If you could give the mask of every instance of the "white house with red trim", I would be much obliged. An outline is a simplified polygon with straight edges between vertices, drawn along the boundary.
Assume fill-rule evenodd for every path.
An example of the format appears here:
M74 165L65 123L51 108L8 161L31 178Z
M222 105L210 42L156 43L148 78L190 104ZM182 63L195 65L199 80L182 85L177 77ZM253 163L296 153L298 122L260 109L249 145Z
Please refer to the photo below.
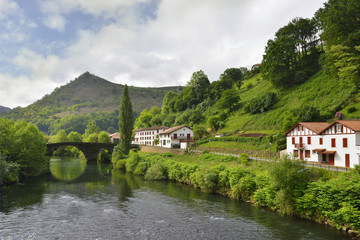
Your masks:
M131 142L134 144L145 145L149 145L153 146L155 145L154 142L155 139L159 139L159 135L160 133L165 131L165 130L169 129L169 127L163 126L156 126L158 127L154 127L144 128L138 129L134 131L134 140ZM159 145L160 144L156 145L159 146Z
M192 128L184 125L182 126L178 126L171 128L168 129L160 133L159 134L159 144L161 147L168 148L180 148L185 149L187 148L189 143L194 142L192 139L193 139L193 133Z
M310 162L325 163L331 165L343 167L354 167L354 165L360 164L360 121L342 120L330 124L326 122L299 122L284 134L287 136L287 153L296 157Z

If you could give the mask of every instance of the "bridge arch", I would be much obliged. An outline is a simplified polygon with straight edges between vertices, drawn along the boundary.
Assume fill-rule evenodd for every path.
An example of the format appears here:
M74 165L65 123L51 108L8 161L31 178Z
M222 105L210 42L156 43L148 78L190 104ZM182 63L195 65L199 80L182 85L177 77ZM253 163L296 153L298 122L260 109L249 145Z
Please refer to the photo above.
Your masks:
M47 144L47 155L49 156L53 155L53 152L57 150L59 147L66 146L72 146L77 148L81 151L82 151L86 158L88 162L97 162L97 158L101 151L102 150L106 150L110 153L112 154L115 146L118 144L116 143L102 143L82 142L62 142L58 143L51 143ZM130 148L139 148L139 146L137 145L132 144Z
M114 148L117 145L113 143L101 143L81 142L63 142L59 143L53 143L47 144L47 155L51 156L59 147L66 146L72 146L78 148L84 155L88 162L96 162L97 160L98 155L100 154L101 150L106 150L110 153L112 153Z

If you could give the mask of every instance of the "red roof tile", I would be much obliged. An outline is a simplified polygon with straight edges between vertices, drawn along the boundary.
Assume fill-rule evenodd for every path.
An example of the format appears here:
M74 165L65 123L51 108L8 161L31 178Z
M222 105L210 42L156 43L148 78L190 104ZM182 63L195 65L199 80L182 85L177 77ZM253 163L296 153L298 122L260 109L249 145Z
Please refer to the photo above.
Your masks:
M143 128L135 130L135 132L144 131L153 130L168 129L170 128L166 126L155 126L157 127L153 127Z
M191 128L185 125L181 125L183 126L179 126L173 127L164 131L158 134L161 134L159 135L164 134L168 134L178 130L184 127L186 127L190 129L191 129Z
M329 123L325 122L300 122L296 124L285 133L285 135L287 134L291 131L296 127L299 125L301 125L305 127L318 134L319 134L329 127L330 125Z

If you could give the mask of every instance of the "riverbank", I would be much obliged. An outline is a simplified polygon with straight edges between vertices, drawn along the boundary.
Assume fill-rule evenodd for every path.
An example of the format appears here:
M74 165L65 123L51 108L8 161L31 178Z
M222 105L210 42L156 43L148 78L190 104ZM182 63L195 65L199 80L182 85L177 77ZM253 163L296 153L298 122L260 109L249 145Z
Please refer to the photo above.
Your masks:
M257 206L268 208L283 214L294 215L334 227L355 235L359 233L360 227L360 175L355 171L348 173L338 173L327 171L323 169L305 169L302 162L285 159L275 162L266 162L250 161L246 154L238 158L231 156L222 156L210 154L192 155L176 155L168 153L162 154L135 152L131 152L127 159L114 159L114 168L122 169L135 174L144 176L149 180L169 180L189 184L205 192L221 194L230 198L251 202Z

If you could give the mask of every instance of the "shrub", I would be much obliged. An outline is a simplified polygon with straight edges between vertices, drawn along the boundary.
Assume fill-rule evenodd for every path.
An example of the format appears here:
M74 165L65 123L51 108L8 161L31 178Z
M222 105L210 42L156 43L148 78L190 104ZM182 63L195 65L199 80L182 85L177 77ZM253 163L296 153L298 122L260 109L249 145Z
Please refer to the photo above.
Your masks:
M261 113L266 111L270 109L272 105L273 105L277 102L277 98L275 93L271 92L269 92L264 95L263 96L251 99L245 106L244 109L246 113L256 114L257 113Z
M240 159L241 164L245 165L249 165L250 161L251 161L247 154L241 154Z
M195 187L199 187L202 191L210 193L215 191L217 187L218 174L217 173L214 169L208 168L202 168L201 170L196 172L190 176L193 183Z
M261 188L255 191L254 196L255 204L258 205L262 206L266 206L270 207L275 205L275 200L276 192L274 188L270 185L268 185L263 188Z
M231 191L231 197L235 199L237 199L248 200L255 190L256 188L256 184L254 178L255 177L251 175L247 175L242 178L239 181L236 185L232 186Z
M170 180L181 181L182 177L183 177L182 168L182 164L178 163L174 163L176 164L170 164L168 167L168 177Z
M166 171L166 167L161 163L156 163L152 165L151 165L148 169L145 175L145 179L148 180L165 180L167 177Z
M355 107L350 107L347 111L348 113L352 113L357 111L357 108Z
M280 213L284 214L291 215L294 213L294 204L292 200L292 197L289 192L287 192L283 189L282 189L276 193L275 200L275 204L278 209L279 209Z
M139 162L134 171L134 174L139 175L145 175L146 172L148 167L148 163L146 162Z
M225 170L220 171L218 175L218 183L219 187L226 188L230 188L230 186L229 177L230 173L228 169L223 169Z
M172 153L168 152L169 153L164 153L160 155L160 156L168 158L170 158L176 156Z
M126 161L126 170L129 172L134 172L138 164L141 160L141 158L137 152L132 150L131 150L129 158Z
M229 179L230 186L233 187L237 184L242 177L250 173L249 172L249 171L242 168L235 168L230 170Z
M125 169L126 160L125 159L121 159L119 160L118 160L114 166L115 169Z

